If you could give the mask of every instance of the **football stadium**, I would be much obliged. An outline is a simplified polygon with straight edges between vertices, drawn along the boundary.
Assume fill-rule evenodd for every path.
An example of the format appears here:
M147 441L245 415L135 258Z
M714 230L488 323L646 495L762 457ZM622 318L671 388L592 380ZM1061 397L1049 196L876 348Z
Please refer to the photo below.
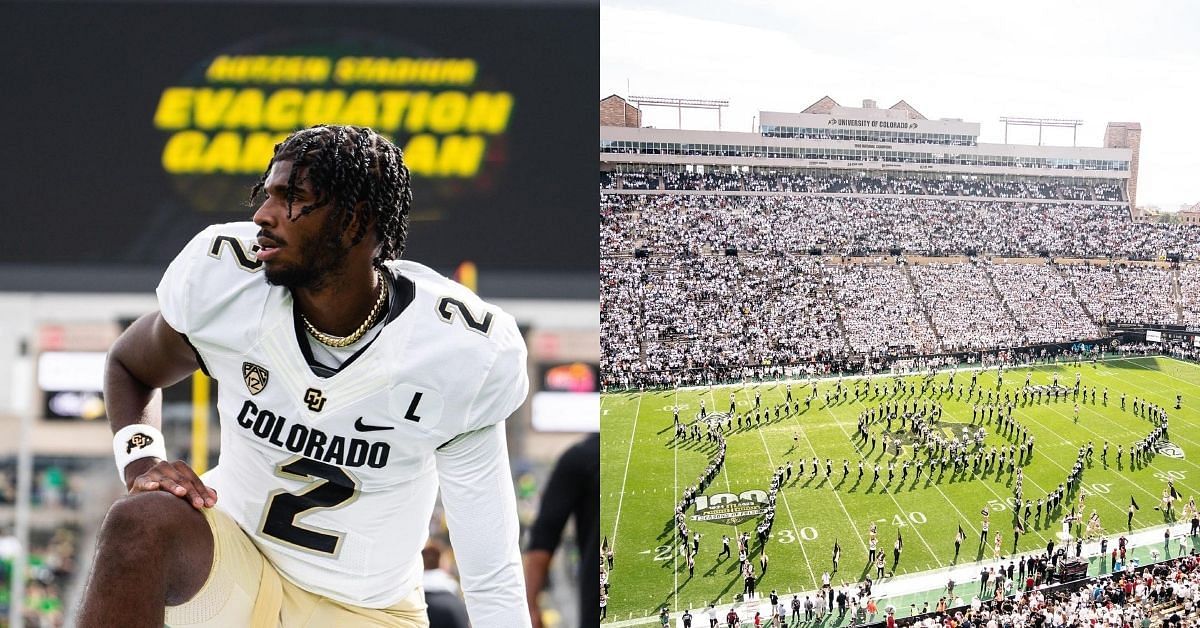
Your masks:
M264 522L240 526L264 553L285 546L327 562L299 587L343 568L356 575L324 597L360 599L372 582L423 595L432 628L464 628L487 613L498 624L573 628L596 623L597 570L579 557L598 552L595 517L598 474L585 447L598 432L599 360L595 210L590 165L563 152L589 146L597 49L575 45L597 31L598 7L571 1L516 7L508 3L244 2L6 2L0 24L6 92L0 110L16 150L0 157L8 188L0 256L0 626L151 626L167 599L141 616L121 622L81 610L86 599L105 603L186 580L202 584L210 572L198 566L163 576L157 556L172 553L164 540L190 537L182 528L109 543L110 558L141 560L103 571L104 535L140 527L174 505L204 523L178 499L134 519L108 514L143 496L172 498L166 489L129 496L121 465L139 448L202 475L230 477L209 513L233 508L239 493L250 495L244 514ZM271 223L280 193L250 194L286 137L317 125L338 125L340 132L313 130L338 162L336 176L361 171L362 187L401 179L392 145L402 150L411 199L404 254L386 262L405 276L423 275L450 291L436 303L396 306L416 280L385 279L377 265L378 292L353 344L329 344L299 324L330 331L301 311L284 334L290 357L239 360L225 371L195 334L188 335L200 367L161 392L161 417L147 409L155 433L114 443L114 432L131 414L110 392L118 338L131 338L170 290L211 306L230 332L257 319L204 288L242 286L239 296L268 290L268 250L284 256L296 240L266 250L251 218L281 234L317 219L307 213ZM425 465L402 453L420 443L419 429L436 430L467 413L450 408L451 397L483 385L468 378L469 360L446 343L460 340L477 347L505 341L511 383L528 382L529 395L486 407L493 447L507 452L472 462L491 491L456 511L434 467L450 463L428 443ZM342 401L367 389L380 400L408 385L424 387L375 412L350 413ZM286 608L255 626L348 626L366 621L287 619ZM514 29L527 29L526 43L555 57L538 63L503 43ZM389 370L430 351L440 366L386 381ZM431 321L407 352L381 348L419 321ZM196 247L187 244L211 226L239 223L240 236L218 235ZM185 282L163 279L175 259L202 269ZM94 584L103 573L136 583L107 594ZM480 557L502 554L505 566L480 578ZM276 397L298 378L321 378L301 394ZM364 509L373 494L399 500L391 511ZM437 370L455 378L456 386L435 386L425 374ZM514 586L530 558L530 599ZM266 446L257 457L236 445L248 436ZM256 464L262 476L229 473L239 462ZM354 376L330 376L331 363L356 369ZM558 222L553 239L532 226ZM244 397L243 412L228 412L232 396ZM204 625L251 626L249 617ZM472 532L472 526L497 530L491 541ZM262 347L266 332L237 341ZM385 206L376 194L354 206ZM272 590L264 568L260 601Z
M845 106L827 95L799 112L760 111L755 132L645 128L638 100L615 95L601 100L600 157L602 402L602 502L604 622L614 624L839 626L972 619L1006 624L1037 609L1068 623L1092 616L1080 600L1100 600L1130 621L1194 614L1200 406L1200 226L1148 221L1135 208L1141 124L1111 121L1100 147L982 143L979 123L927 118L911 104Z

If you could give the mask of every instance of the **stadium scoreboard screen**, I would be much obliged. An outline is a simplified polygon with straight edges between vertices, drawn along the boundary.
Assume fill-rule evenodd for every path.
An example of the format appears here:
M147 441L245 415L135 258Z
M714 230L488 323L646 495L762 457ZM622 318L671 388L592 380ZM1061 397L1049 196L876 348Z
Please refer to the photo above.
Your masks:
M11 224L0 248L0 264L119 264L164 267L189 238L208 224L249 219L248 189L263 172L276 143L296 129L323 123L371 126L401 147L413 176L414 196L409 257L445 270L468 258L486 269L594 271L598 245L590 169L595 116L592 95L598 70L598 48L579 43L597 38L599 8L582 4L524 6L407 4L35 3L7 4L2 29L6 60L5 98L0 101L11 149L0 160L5 175Z

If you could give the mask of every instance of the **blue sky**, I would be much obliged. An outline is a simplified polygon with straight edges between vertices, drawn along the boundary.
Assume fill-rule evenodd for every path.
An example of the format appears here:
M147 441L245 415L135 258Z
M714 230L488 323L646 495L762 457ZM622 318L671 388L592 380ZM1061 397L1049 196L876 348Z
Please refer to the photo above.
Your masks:
M1079 146L1101 146L1108 121L1137 121L1143 126L1138 205L1174 210L1181 204L1200 202L1200 2L1063 2L1011 0L1001 3L949 1L909 2L778 2L763 0L601 0L600 98L611 93L725 99L731 103L722 116L722 129L750 131L758 110L797 111L827 94L843 105L859 106L863 99L875 99L882 108L904 99L929 118L953 117L981 123L981 142L1003 142L1001 115L1080 119ZM684 112L684 128L717 128L716 115L711 112ZM650 108L644 112L647 125L677 127L676 111ZM1009 128L1010 143L1037 143L1037 130ZM1043 143L1071 145L1070 129L1045 131Z

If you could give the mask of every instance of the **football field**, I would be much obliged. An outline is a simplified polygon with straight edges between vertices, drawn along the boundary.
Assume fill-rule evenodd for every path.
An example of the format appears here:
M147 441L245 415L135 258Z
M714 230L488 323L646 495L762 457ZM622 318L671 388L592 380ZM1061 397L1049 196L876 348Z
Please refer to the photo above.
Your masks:
M936 429L944 439L984 429L984 450L1022 443L1018 429L1002 429L996 418L972 418L972 405L987 405L986 395L1016 395L1032 370L1031 387L1048 387L1057 373L1059 384L1072 388L1079 372L1083 389L1096 388L1095 400L1080 401L1077 422L1072 395L1017 403L1012 419L1034 439L1033 455L1023 465L1023 496L1035 503L1066 480L1081 445L1092 442L1096 450L1082 472L1085 516L1097 511L1106 536L1124 534L1131 498L1137 502L1133 531L1177 520L1200 481L1200 366L1162 356L1004 369L1003 386L998 388L996 368L980 372L977 386L985 400L957 392L971 383L972 370L958 369L953 393L943 391L951 373L937 372L923 396L919 391L925 375L874 377L865 395L854 398L861 377L842 380L850 395L826 405L825 396L837 387L834 378L817 381L817 397L806 407L813 382L793 381L790 388L800 411L773 413L785 401L785 384L773 383L603 395L601 409L601 530L614 550L607 622L652 616L665 605L673 612L731 603L743 587L735 541L731 557L719 557L722 536L748 531L759 594L810 591L819 587L823 571L831 571L834 545L840 546L840 570L832 576L834 584L876 577L876 566L867 564L870 525L877 525L878 548L886 555L886 577L993 559L995 533L1002 534L1002 556L1044 548L1061 530L1063 516L1079 504L1075 494L1053 515L1029 516L1014 548L1014 473L994 467L984 470L925 467L918 480L913 469L901 482L901 462L913 459L913 437L895 421L890 434L902 436L901 454L883 450L884 420L867 426L874 443L857 435L859 414L886 404L941 405L943 414ZM688 529L702 534L692 575L678 541L673 511L686 488L696 483L718 448L710 439L675 439L672 408L678 405L683 424L696 421L702 399L709 414L727 412L732 391L739 415L754 413L756 391L770 418L724 431L727 447L725 465L686 513ZM1142 463L1131 465L1129 447L1152 432L1157 424L1133 411L1134 397L1166 409L1169 416L1169 444ZM753 539L774 471L790 461L797 467L777 493L775 520L765 550L770 557L767 572L759 574L761 545ZM1169 479L1182 497L1171 516L1157 509ZM980 542L983 509L991 512L987 542ZM893 570L893 548L898 536L904 541L901 557ZM956 562L954 540L961 526L966 538ZM887 465L895 459L895 479L888 481ZM811 475L814 456L821 461L816 476ZM826 478L825 459L832 459L832 474ZM873 482L874 465L881 466L881 478ZM900 378L908 385L903 393L894 385ZM1182 394L1182 409L1175 410L1176 394ZM858 479L858 461L864 461L864 475ZM1104 442L1110 443L1107 458L1101 457ZM1125 451L1119 462L1116 453L1119 444Z

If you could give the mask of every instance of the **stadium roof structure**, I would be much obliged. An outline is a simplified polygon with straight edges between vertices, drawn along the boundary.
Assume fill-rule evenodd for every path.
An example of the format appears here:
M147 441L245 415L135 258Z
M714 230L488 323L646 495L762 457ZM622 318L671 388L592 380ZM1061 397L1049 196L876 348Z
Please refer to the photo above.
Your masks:
M750 132L685 129L624 128L602 123L600 129L600 160L602 164L659 164L674 168L699 165L738 168L759 167L840 170L862 172L886 170L941 175L1107 179L1127 187L1129 200L1135 199L1139 131L1130 126L1110 124L1103 146L1053 146L979 142L980 124L957 118L928 119L904 99L887 108L877 107L874 100L864 100L861 106L845 106L826 94L799 112L759 111L757 128ZM701 106L720 110L721 102L674 100L661 106ZM1039 120L1042 125L1077 125L1078 121ZM630 96L631 100L647 106L652 99ZM1024 119L1008 119L1009 123L1023 123Z
M904 100L902 99L888 109L906 111L910 114L910 118L925 120L927 118Z
M827 95L819 99L802 110L801 113L816 114L830 114L836 108L843 106L831 97ZM921 113L903 99L901 99L887 109L889 110L902 111L907 113L909 118L913 119L924 120L929 119ZM867 99L864 103L864 108L874 108L874 101Z
M826 95L802 110L802 113L823 114L827 114L831 112L833 108L841 106L840 104L830 97Z
M629 95L629 101L635 103L639 109L649 106L654 107L665 107L677 109L679 129L682 129L682 108L716 110L719 129L721 125L721 109L729 106L729 100L720 100L685 98L650 96L641 96Z

